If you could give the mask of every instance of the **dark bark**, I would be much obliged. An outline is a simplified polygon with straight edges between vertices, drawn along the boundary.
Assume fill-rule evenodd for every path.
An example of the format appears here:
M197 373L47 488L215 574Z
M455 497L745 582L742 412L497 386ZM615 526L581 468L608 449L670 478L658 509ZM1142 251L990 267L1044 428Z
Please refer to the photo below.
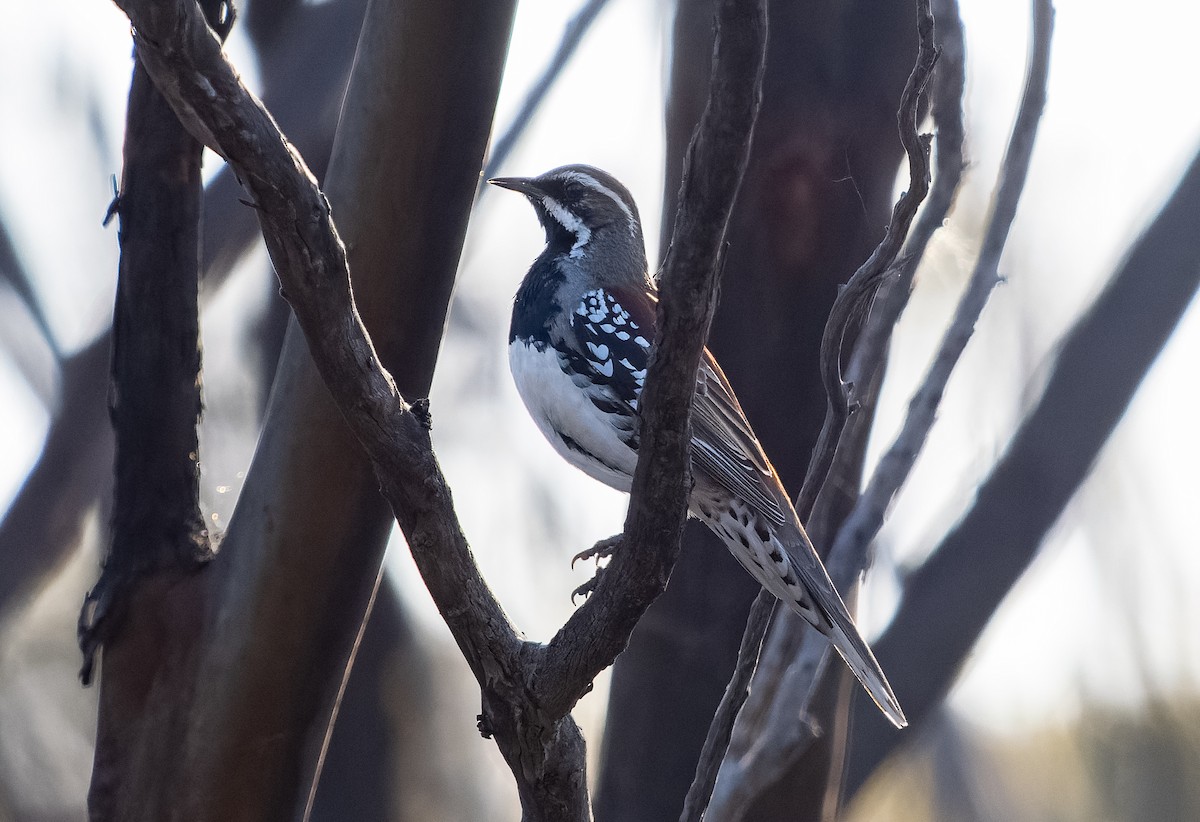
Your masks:
M56 413L42 453L0 525L0 620L22 605L66 562L86 513L100 500L107 507L111 494L112 432L104 411L111 335L105 332L86 348L61 363L62 406ZM273 22L281 27L267 52L260 55L266 102L306 157L315 158L314 169L320 178L324 174L354 46L366 0L336 0L316 6L304 6ZM239 202L240 188L232 173L223 168L204 192L202 227L202 278L206 295L215 294L235 264L259 235L252 209ZM272 325L279 312L269 311L260 335L263 374L273 374L287 314L280 328ZM5 245L0 236L0 268L8 270ZM36 302L28 307L38 317ZM318 50L323 59L312 59Z
M113 329L110 411L115 435L115 482L111 542L100 579L85 600L78 630L84 661L81 679L88 685L96 652L105 647L94 769L88 800L90 819L125 819L129 812L131 775L150 716L136 709L153 685L160 668L172 665L186 634L162 630L169 608L159 594L193 574L212 554L199 506L199 466L197 426L201 410L198 304L201 145L184 128L150 79L138 52L128 103L121 191L109 212L119 215L121 251ZM221 4L208 2L205 12L216 20Z
M1033 560L1044 537L1090 471L1097 455L1120 421L1146 373L1200 286L1200 234L1196 230L1200 208L1200 160L1197 156L1168 203L1135 245L1105 290L1066 337L1044 393L977 495L974 507L950 533L927 562L908 579L901 605L893 624L873 647L917 729L931 716L952 685L960 665L1000 602ZM847 791L852 794L902 740L874 718L860 701L855 710Z
M901 152L895 124L896 105L915 54L912 5L908 1L883 4L773 4L762 110L746 178L730 227L726 282L710 340L766 450L789 488L798 489L825 410L818 368L821 334L836 292L879 240L891 206L891 187ZM729 678L756 585L702 526L692 524L671 587L650 611L615 668L597 802L599 819L676 819L692 777L708 724ZM679 4L668 111L667 191L678 178L683 146L704 95L703 43L708 35L708 4L697 0Z
M219 569L229 605L226 620L241 627L240 640L213 645L208 664L219 670L234 670L232 661L247 655L261 662L226 681L226 693L214 692L196 708L237 729L222 738L226 757L196 752L206 766L220 770L241 751L254 750L268 739L304 737L303 750L281 750L273 772L241 768L214 805L257 800L266 784L288 803L311 781L347 659L373 587L392 520L374 471L329 395L309 355L306 342L293 321L272 396L264 433L223 547L229 555ZM329 171L327 192L349 245L357 308L374 333L372 342L401 392L418 398L428 393L478 168L486 139L512 13L510 4L478 4L473 12L437 5L400 14L395 4L376 2L369 12ZM280 201L262 202L258 181L250 186L261 216ZM306 688L297 685L318 680L312 671L328 672L320 683ZM289 174L288 160L281 158L276 174ZM267 129L259 133L265 144L278 139Z
M302 155L319 181L324 180L367 0L333 0L313 5L285 0L267 0L265 7L258 7L263 0L254 0L245 18L257 46L264 104ZM245 206L243 189L230 168L224 167L206 187L204 208L206 217L202 229L202 280L205 293L213 292L260 236L253 210Z
M826 545L853 503L861 480L862 465L882 377L882 351L854 387L845 382L843 366L853 348L868 306L892 269L918 209L929 189L929 140L916 132L923 94L937 60L933 16L928 0L918 0L916 33L919 44L917 58L897 107L898 135L908 157L909 184L896 203L883 239L838 293L823 331L821 367L827 402L822 430L796 503L797 512L816 544ZM718 770L728 747L734 722L749 693L747 682L758 662L757 650L762 644L774 602L760 593L751 609L733 677L711 723L696 777L689 791L682 819L697 819L712 795ZM818 801L822 794L836 796L836 790L814 790L812 786L832 782L823 775L830 768L815 748L792 767L795 777L783 782L803 786L799 798L787 803L805 816L814 813L804 808ZM832 686L824 690L832 696L826 704L807 708L813 723L823 729L821 749L844 750L840 734L845 728L843 708L850 689ZM786 615L776 628L798 634L794 646L806 628ZM754 682L761 697L764 686L774 692L779 685L765 673ZM822 668L825 677L845 680L845 669L836 665ZM843 583L840 587L848 604L854 600L853 586ZM731 754L753 763L764 757L742 753ZM848 399L853 390L857 405L852 415ZM777 763L788 761L785 755L767 755ZM745 763L736 768L746 776L752 773ZM759 779L762 784L749 792L756 793L770 782ZM783 659L771 664L781 673ZM773 729L758 731L765 736Z
M475 567L429 444L427 407L409 405L381 365L360 321L350 291L346 252L331 221L328 203L267 114L242 87L188 4L124 3L144 48L153 43L154 58L146 63L183 121L228 157L253 198L273 262L320 372L357 440L366 448L428 588L484 690L483 730L493 732L514 773L528 818L582 818L588 814L580 736L566 713L625 641L612 626L628 624L665 584L676 547L659 541L682 524L687 454L687 420L696 369L714 299L726 219L746 158L757 104L766 9L749 2L724 2L721 7L722 36L714 56L713 97L693 149L694 173L688 176L674 256L679 269L664 276L660 337L643 396L643 439L624 551L614 561L595 592L548 647L521 642ZM237 772L234 787L205 780L242 749L210 736L197 745L200 761L188 770L210 789L185 812L222 816L239 807L234 798L248 780ZM228 681L216 680L191 719L193 739L216 726L241 732L239 721L255 721L245 708L264 709L262 700L251 700L243 709L229 704ZM239 610L276 620L274 602L244 588L239 608L222 608L221 621L229 621ZM214 668L234 680L246 674L235 663L246 658L223 648ZM579 629L596 624L598 614L611 634L598 638ZM244 797L243 802L279 800L270 789ZM315 599L301 593L298 599L312 608ZM226 794L214 802L213 788Z

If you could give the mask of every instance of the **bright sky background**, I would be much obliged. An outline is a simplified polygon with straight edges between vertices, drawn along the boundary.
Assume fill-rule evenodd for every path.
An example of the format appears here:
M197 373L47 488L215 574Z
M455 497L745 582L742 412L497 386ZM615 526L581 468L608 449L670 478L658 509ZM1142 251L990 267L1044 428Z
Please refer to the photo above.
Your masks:
M1127 3L1060 0L1047 107L1030 178L1002 269L1009 281L997 291L954 381L929 447L885 531L899 558L917 556L969 503L974 485L1002 449L1065 327L1092 297L1167 194L1200 142L1198 3L1143 0L1134 14ZM1199 493L1200 436L1194 417L1200 402L1200 319L1193 309L1174 336L1084 490L987 633L952 700L956 709L997 730L1068 718L1082 697L1127 705L1141 698L1146 678L1155 688L1195 688L1200 680L1200 597L1200 542L1190 518ZM507 377L505 355L509 300L543 237L523 200L492 193L483 197L468 238L454 313L434 391L437 445L479 560L514 618L533 636L546 636L569 612L568 591L586 577L568 570L568 555L621 528L625 500L558 461L527 418ZM10 5L0 37L0 99L10 115L0 126L0 203L26 267L35 272L51 323L64 351L82 346L108 322L116 262L116 230L99 226L119 164L120 127L129 74L128 24L114 6L101 0L51 0ZM587 162L606 168L630 185L647 222L660 211L665 14L659 2L612 0L505 168L505 174L535 174L565 162ZM1028 4L963 0L970 71L967 112L971 174L954 218L932 253L940 266L925 273L901 329L883 420L895 419L949 315L969 264L1020 86L1026 46ZM0 369L0 504L6 504L38 452L47 421L38 393L53 394L53 385L30 390L5 358ZM557 0L525 0L520 9L496 122L503 129L578 5ZM395 574L434 636L443 630L403 551L391 552ZM218 364L238 358L228 341L206 339L210 410L237 391L220 383ZM867 625L881 626L889 607L883 590L865 605ZM1142 618L1132 627L1108 603L1133 600ZM209 484L235 484L237 466L223 465ZM995 362L1029 363L1029 373L996 373ZM459 331L469 325L489 340L484 351ZM86 139L92 128L105 136L100 144ZM491 382L469 391L481 373ZM230 51L245 55L235 36Z

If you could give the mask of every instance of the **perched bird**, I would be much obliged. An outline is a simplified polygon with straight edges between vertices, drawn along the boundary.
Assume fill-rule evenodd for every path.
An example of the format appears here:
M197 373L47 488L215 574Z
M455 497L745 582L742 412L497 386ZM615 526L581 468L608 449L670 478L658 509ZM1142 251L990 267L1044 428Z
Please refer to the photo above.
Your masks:
M523 194L530 201L546 233L546 247L535 260L516 293L510 328L509 359L517 389L538 427L561 456L593 478L621 491L630 491L639 445L639 402L655 332L657 291L650 277L637 208L628 190L611 175L590 166L569 164L532 178L494 178L488 182ZM720 367L706 348L696 378L691 456L694 485L689 498L689 512L704 521L755 579L829 639L883 713L899 728L908 723L880 667L853 622L814 549L777 474L764 453Z

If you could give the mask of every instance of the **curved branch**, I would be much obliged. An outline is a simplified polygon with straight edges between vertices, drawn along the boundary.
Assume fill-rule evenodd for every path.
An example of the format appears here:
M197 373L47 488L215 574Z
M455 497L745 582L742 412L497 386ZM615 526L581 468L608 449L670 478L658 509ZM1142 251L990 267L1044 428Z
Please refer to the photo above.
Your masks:
M997 278L996 269L1027 173L1038 121L1044 103L1052 17L1049 0L1034 0L1035 23L1031 37L1031 59L1026 78L1026 90L1019 107L1007 157L1003 166L992 219L972 284L959 307L958 317L963 318L949 330L942 350L921 391L937 391L935 403L930 412L930 423L942 388L960 353L973 332L975 322ZM755 774L751 767L740 767L740 777L770 781L779 761L793 757L816 737L816 732L798 733L783 717L807 717L822 696L823 678L798 661L788 673L779 689L778 703L785 707L776 714L778 721L770 723L767 735L753 752L763 765L763 774ZM848 590L853 586L865 563L865 549L856 553L836 546L826 562L831 579L840 590ZM819 658L827 650L823 640L810 634L805 636L798 660ZM812 724L806 719L799 724Z
M148 69L182 120L221 149L250 193L285 297L290 301L315 363L351 430L368 454L424 580L484 692L483 731L493 733L515 776L527 814L541 818L581 818L587 814L581 736L567 715L594 677L623 648L637 619L665 585L678 547L685 509L689 411L696 369L714 302L725 226L745 164L759 95L765 42L765 0L726 0L720 6L710 105L692 147L690 172L681 191L678 243L663 277L659 338L643 400L643 441L625 535L632 548L616 559L595 593L546 648L521 640L476 568L430 445L428 409L421 400L410 407L381 363L359 317L351 290L346 252L331 219L329 205L302 161L258 101L243 88L191 3L118 0L134 24Z
M585 686L623 650L638 619L666 585L679 550L689 488L690 414L695 377L715 306L729 215L748 159L751 133L760 100L767 25L765 0L723 0L717 8L717 29L709 102L689 148L671 247L660 276L659 335L651 357L645 389L640 404L642 438L624 531L625 548L613 558L594 593L551 641L545 681L558 684L541 694L548 711L566 710L583 694L571 692ZM586 659L567 649L591 647Z
M935 358L919 388L911 400L903 428L878 465L856 507L839 534L830 557L829 570L835 584L846 585L859 574L867 561L867 549L882 523L888 504L910 473L930 431L948 381L999 278L999 264L1028 173L1039 122L1045 104L1054 13L1050 0L1034 0L1030 55L1024 87L993 202L992 213L971 279Z
M901 140L909 160L910 189L897 202L885 236L839 294L827 322L822 347L822 372L828 395L827 416L796 506L802 520L807 520L829 470L847 415L847 404L841 377L842 343L851 322L877 288L899 252L916 211L929 189L928 141L917 134L916 125L921 96L938 58L939 48L934 42L934 26L928 0L918 0L918 56L902 93L897 116ZM760 593L752 606L733 675L710 726L694 781L689 789L681 820L699 820L707 807L724 760L737 716L749 693L748 684L755 669L776 600L772 596Z
M958 674L962 662L1013 585L1032 563L1043 540L1092 469L1095 460L1124 415L1149 369L1200 289L1200 234L1196 230L1196 215L1200 213L1200 157L1198 153L1160 213L1140 237L1101 294L1066 335L1041 398L1021 424L1007 450L978 491L973 507L920 568L909 577L895 619L873 647L899 693L904 694L906 710L915 727L933 715ZM853 719L853 742L847 779L848 794L857 791L882 760L904 740L865 713L860 703Z

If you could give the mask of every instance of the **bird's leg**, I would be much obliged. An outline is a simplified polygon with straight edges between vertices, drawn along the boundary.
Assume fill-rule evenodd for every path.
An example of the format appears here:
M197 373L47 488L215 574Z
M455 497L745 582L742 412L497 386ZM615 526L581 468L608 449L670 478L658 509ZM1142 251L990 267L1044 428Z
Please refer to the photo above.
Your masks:
M600 540L590 548L576 554L572 559L571 567L574 568L575 563L582 560L594 559L598 560L610 557L623 541L623 535L619 534ZM572 604L578 596L588 597L596 588L604 568L597 565L595 575L589 580L572 591Z

